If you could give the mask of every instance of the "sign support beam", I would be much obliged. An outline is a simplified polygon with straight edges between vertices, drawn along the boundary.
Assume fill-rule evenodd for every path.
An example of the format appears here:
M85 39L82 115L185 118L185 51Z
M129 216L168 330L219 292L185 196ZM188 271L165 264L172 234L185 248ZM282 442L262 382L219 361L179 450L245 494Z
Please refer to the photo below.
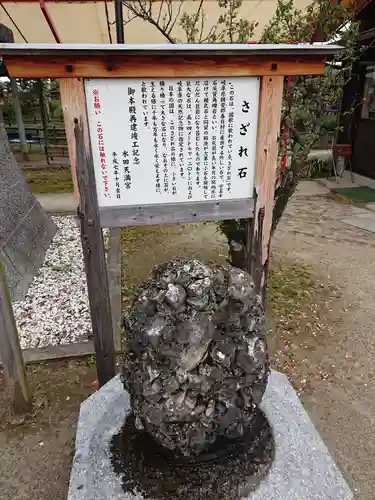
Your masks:
M75 111L78 105L80 106L83 104L76 102L79 92L76 91L83 85L82 79L70 78L68 79L59 79L61 102L63 111L66 135L68 147L70 164L75 198L78 202L79 195L78 190L76 168L76 145L74 135L74 121Z
M256 290L261 296L264 304L266 299L269 254L274 203L274 197L277 174L277 162L282 104L283 86L284 77L280 76L264 76L261 80L260 96L258 114L258 129L256 155L255 188L255 208L250 230L250 222L248 222L247 240L247 264L248 270L254 280Z
M74 132L76 144L76 156L77 180L80 199L78 213L80 219L81 237L85 266L96 357L96 362L99 386L103 385L115 376L115 354L108 279L102 230L100 225L96 187L89 134L88 130L84 88L83 82L72 82L76 89L75 101L77 105L75 109L76 116L74 120Z

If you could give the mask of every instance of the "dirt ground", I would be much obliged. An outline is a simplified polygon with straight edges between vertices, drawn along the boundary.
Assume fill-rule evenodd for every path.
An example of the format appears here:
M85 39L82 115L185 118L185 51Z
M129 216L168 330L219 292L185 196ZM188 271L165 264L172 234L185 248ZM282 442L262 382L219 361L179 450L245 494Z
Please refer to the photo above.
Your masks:
M352 205L323 197L311 198L295 197L291 202L273 241L274 253L280 261L284 255L291 259L297 259L312 267L323 282L336 289L337 299L329 303L323 313L325 324L320 339L325 341L315 343L315 348L306 354L307 364L323 366L322 377L310 377L309 384L312 389L302 396L304 404L354 492L357 500L374 500L375 482L375 401L374 397L375 385L375 310L374 306L375 292L375 268L374 264L375 234L343 224L340 219L353 213ZM302 357L301 348L297 346L296 357L301 363Z
M0 499L5 500L65 500L68 488L71 462L74 450L75 429L80 402L96 389L95 367L92 359L81 361L73 361L57 362L28 367L28 380L34 396L33 413L24 417L15 417L11 411L2 374L0 378Z
M274 237L269 288L270 323L269 342L274 367L287 373L300 394L304 404L356 495L356 500L373 500L375 487L375 439L374 434L375 402L372 396L375 388L374 365L375 338L372 326L375 322L375 311L372 307L375 270L371 258L374 254L375 236L339 222L353 207L325 197L295 197L290 203L287 212ZM0 374L0 497L5 500L65 500L67 492L79 402L96 389L95 368L91 359L50 363L28 368L28 375L34 395L34 412L25 418L15 418L11 413L3 380ZM123 233L123 276L124 306L126 307L137 283L146 277L154 264L176 255L193 255L208 261L212 259L224 261L226 254L225 241L212 224L129 230Z

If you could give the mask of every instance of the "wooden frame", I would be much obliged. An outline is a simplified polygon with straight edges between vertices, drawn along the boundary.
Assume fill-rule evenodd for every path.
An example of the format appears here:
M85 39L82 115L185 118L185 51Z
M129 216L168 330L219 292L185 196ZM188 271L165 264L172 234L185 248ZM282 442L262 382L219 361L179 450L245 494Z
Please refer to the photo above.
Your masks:
M191 77L192 73L196 77L219 77L284 75L301 75L322 73L327 58L319 56L311 60L304 58L298 58L294 63L288 60L265 57L261 58L245 57L236 57L222 61L217 57L208 57L202 58L198 61L193 58L170 57L161 59L149 57L130 58L121 56L109 56L105 60L95 57L87 59L81 57L75 58L74 62L69 57L52 59L30 56L25 60L22 56L6 57L5 61L10 74L17 74L21 77L40 78L47 78L48 74L55 78L155 78L182 78Z
M101 386L114 375L114 346L107 272L101 227L116 228L131 225L169 223L247 217L247 268L254 278L256 289L264 301L266 296L268 263L277 170L277 159L284 76L322 74L327 56L339 51L340 47L318 44L288 45L138 45L50 45L0 44L0 51L10 77L45 78L59 78L69 151L76 193L79 197L79 215L81 222L81 236L87 277L99 382ZM103 208L99 210L96 192L83 78L142 78L231 77L235 76L257 76L261 78L256 156L256 166L254 198L245 200L194 203L181 203L177 205ZM109 269L112 274L118 272L113 266Z
M85 267L96 356L96 362L99 386L103 385L115 375L115 353L109 289L103 236L99 218L99 212L92 156L84 94L83 81L81 87L77 87L77 102L84 104L76 109L76 115L74 119L74 131L76 143L77 172L77 181L80 198L78 212L81 228L81 237Z
M178 223L212 221L213 220L238 219L252 216L254 203L253 199L244 199L242 200L229 200L179 203L170 203L162 205L151 205L116 207L107 207L99 209L101 227L108 228L113 228L144 225L173 224Z

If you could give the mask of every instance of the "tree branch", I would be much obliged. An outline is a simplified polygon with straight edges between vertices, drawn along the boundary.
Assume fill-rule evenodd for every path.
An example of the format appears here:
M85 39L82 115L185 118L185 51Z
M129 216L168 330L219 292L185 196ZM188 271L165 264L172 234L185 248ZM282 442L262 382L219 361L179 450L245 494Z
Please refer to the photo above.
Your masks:
M176 39L172 37L171 32L170 26L172 17L172 10L167 9L171 14L168 22L160 23L161 11L164 4L165 0L161 0L161 3L156 20L153 16L152 9L153 0L123 0L123 5L136 17L138 17L154 26L170 43L176 43ZM169 4L174 0L168 0ZM174 27L176 19L173 24Z
M160 3L159 8L158 16L156 22L158 24L159 24L160 18L162 11L164 3L165 0L160 0L159 5Z
M172 23L171 24L169 31L171 33L174 28L175 25L180 16L182 5L184 1L185 0L180 0L180 2L178 8L177 13ZM170 3L171 9L171 13L172 11L172 3Z

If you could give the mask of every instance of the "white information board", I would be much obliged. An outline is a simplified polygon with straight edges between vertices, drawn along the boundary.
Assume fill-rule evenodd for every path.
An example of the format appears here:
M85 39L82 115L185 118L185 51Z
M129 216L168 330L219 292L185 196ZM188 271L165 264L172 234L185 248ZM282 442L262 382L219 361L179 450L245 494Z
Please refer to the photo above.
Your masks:
M259 92L259 77L234 77L222 79L209 78L185 79L85 79L85 86L89 125L99 206L104 207L123 206L244 199L253 197Z

